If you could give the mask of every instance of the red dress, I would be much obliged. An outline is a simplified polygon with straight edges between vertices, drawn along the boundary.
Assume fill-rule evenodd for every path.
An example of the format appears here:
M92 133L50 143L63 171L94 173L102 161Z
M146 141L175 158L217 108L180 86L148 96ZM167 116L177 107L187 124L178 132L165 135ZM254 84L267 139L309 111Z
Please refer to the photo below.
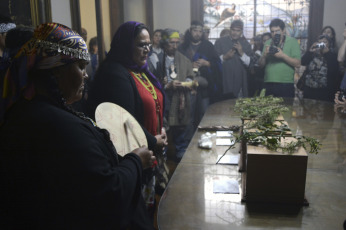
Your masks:
M131 71L131 75L135 81L137 89L143 102L144 112L144 126L153 136L160 134L163 123L163 96L160 90L153 85L144 73L135 73Z

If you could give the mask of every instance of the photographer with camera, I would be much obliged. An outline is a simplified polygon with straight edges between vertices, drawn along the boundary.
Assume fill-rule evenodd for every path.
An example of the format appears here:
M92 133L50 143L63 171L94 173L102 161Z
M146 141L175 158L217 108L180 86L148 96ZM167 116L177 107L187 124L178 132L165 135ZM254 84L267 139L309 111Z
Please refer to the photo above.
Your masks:
M334 102L334 94L336 90L337 86L338 66L337 57L336 53L331 51L330 47L331 41L330 37L327 35L320 35L318 39L302 57L302 65L307 66L303 74L304 80L303 79L304 87L304 98L307 98Z
M300 56L301 58L300 48L298 42L295 38L289 37L285 35L286 33L285 23L280 19L273 19L269 26L272 35L272 39L268 40L265 44L263 50L263 54L259 61L259 65L262 67L265 67L264 86L267 95L272 95L278 97L294 97L295 93L294 84L294 78L295 68L300 66Z

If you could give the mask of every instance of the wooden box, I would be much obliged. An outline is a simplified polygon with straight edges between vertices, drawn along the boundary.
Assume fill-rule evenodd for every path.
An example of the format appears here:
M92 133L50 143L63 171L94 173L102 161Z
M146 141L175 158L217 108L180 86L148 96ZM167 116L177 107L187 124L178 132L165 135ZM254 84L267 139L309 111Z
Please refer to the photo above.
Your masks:
M250 202L267 202L293 204L304 204L305 187L308 156L304 148L301 148L296 152L292 154L271 151L262 146L255 146L247 145L246 164L246 169L242 176L242 187L243 193L242 195L243 201ZM282 142L289 142L296 139L287 136Z

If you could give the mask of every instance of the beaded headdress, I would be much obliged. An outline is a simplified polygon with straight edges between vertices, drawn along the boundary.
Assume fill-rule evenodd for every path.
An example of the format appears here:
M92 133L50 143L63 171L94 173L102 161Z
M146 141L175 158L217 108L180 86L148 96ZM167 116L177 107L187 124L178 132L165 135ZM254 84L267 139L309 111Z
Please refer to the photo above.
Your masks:
M71 29L61 24L55 23L47 23L38 26L34 32L33 38L24 44L14 58L12 63L5 76L2 93L0 100L0 124L2 120L4 113L10 106L16 102L21 95L30 100L35 94L34 85L28 77L29 71L33 69L50 69L72 63L79 60L84 60L89 61L90 57L86 44L82 37Z
M90 59L86 43L80 35L69 28L61 24L55 23L46 23L38 26L34 32L34 37L25 44L20 50L16 56L17 57L25 55L26 56L40 56L36 63L35 68L40 69L48 69L52 68L73 62L77 60L84 60L89 61Z

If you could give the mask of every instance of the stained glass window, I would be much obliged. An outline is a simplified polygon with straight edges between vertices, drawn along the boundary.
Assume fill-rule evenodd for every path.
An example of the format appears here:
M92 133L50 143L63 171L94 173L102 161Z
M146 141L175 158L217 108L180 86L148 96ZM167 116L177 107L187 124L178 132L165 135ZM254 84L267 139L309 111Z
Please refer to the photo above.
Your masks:
M238 19L242 20L244 23L244 36L249 40L256 36L269 31L269 25L271 20L275 18L280 18L285 22L287 35L294 37L300 42L301 48L303 51L306 49L308 34L309 10L310 0L245 0L204 0L204 24L210 28L209 40L214 43L216 39L220 37L220 34L223 29L229 29L232 21Z

